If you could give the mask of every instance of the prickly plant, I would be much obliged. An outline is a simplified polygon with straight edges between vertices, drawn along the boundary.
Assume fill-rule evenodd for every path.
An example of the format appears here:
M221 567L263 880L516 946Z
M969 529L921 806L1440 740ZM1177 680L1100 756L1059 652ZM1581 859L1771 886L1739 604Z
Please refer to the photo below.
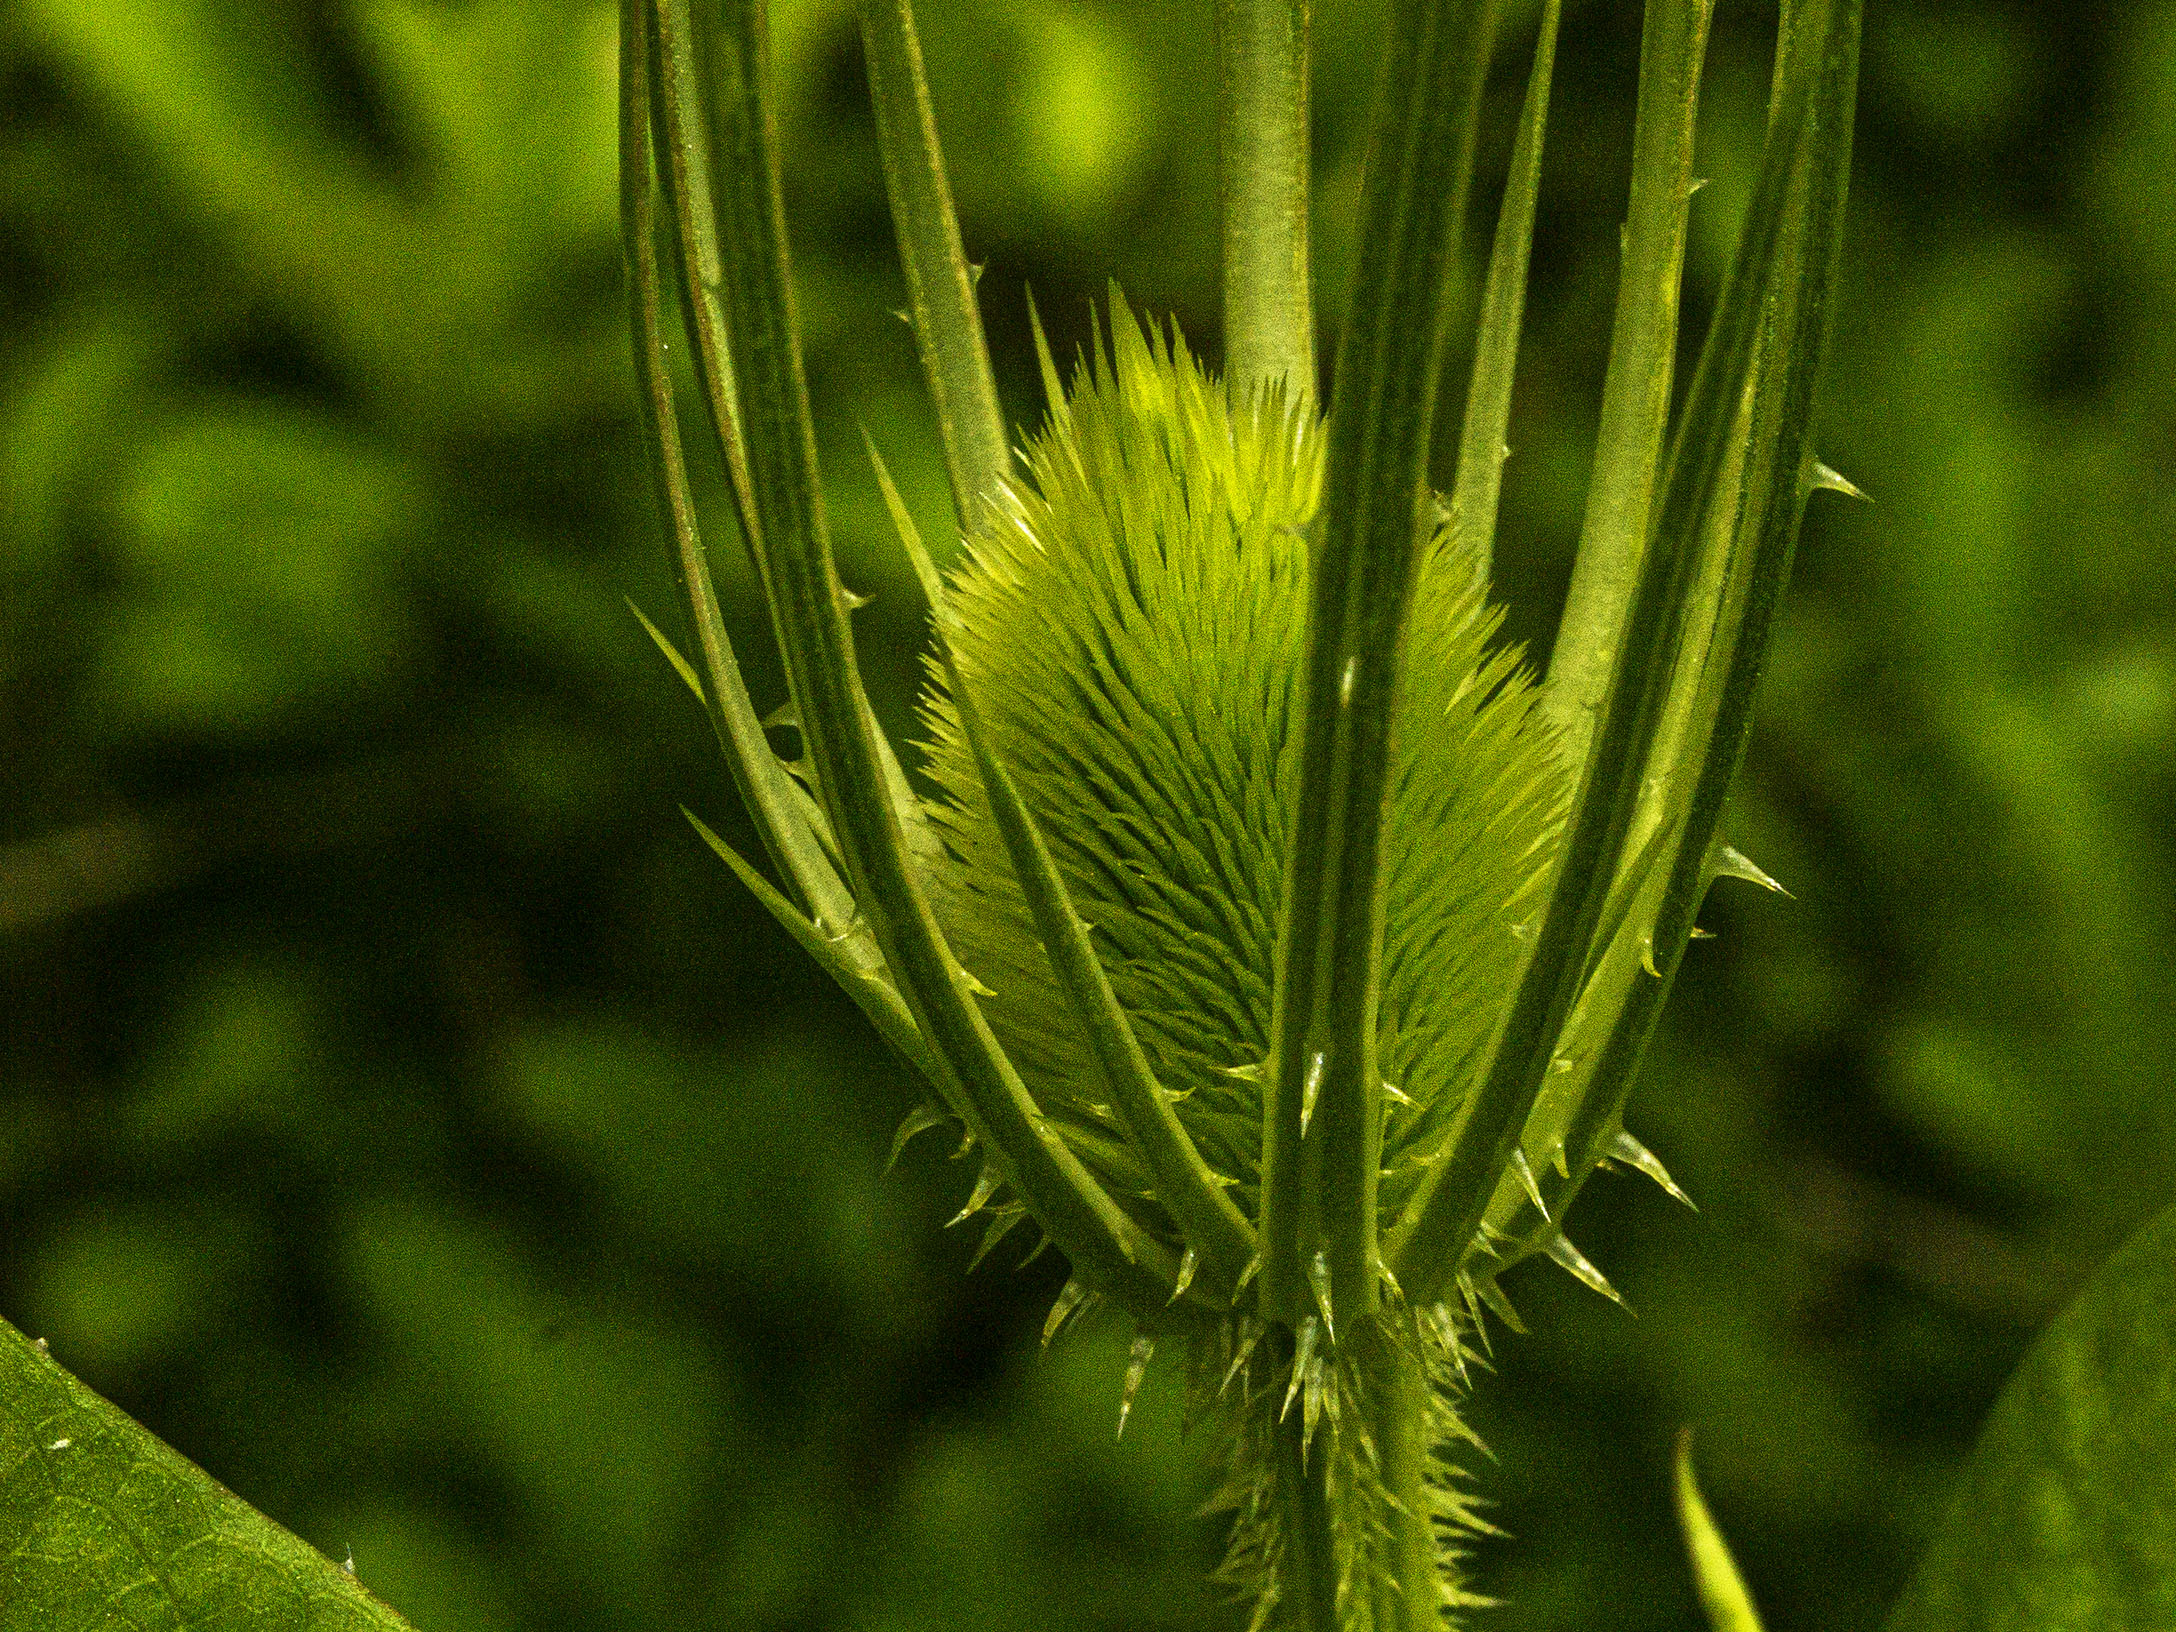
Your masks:
M926 797L915 791L864 698L827 528L794 322L761 0L624 0L621 162L636 349L654 468L694 619L694 660L658 639L713 718L771 871L709 839L929 1086L901 1133L948 1125L981 1165L961 1217L1047 1238L1072 1266L1045 1338L1098 1302L1136 1323L1120 1418L1159 1344L1180 1349L1223 1440L1233 1541L1224 1571L1262 1628L1435 1630L1466 1602L1456 1559L1475 1522L1462 1480L1459 1402L1505 1267L1538 1253L1611 1290L1562 1230L1567 1207L1598 1165L1623 1164L1676 1188L1621 1120L1628 1088L1713 878L1769 879L1723 841L1722 816L1806 495L1840 480L1816 461L1809 435L1848 165L1858 0L1787 0L1759 176L1694 375L1672 412L1695 102L1712 0L1651 0L1645 28L1622 272L1591 487L1571 593L1546 678L1497 643L1489 567L1559 16L1547 0L1476 315L1456 466L1445 497L1428 480L1436 397L1465 301L1460 242L1494 22L1493 0L1389 0L1353 280L1324 411L1308 254L1307 8L1303 0L1220 0L1226 373L1211 374L1175 330L1112 304L1069 382L1037 332L1049 412L1017 450L1002 423L906 0L863 0L863 40L915 333L943 433L961 548L941 572L878 468L932 609ZM667 346L674 305L781 650L803 761L779 760L724 635L686 466Z

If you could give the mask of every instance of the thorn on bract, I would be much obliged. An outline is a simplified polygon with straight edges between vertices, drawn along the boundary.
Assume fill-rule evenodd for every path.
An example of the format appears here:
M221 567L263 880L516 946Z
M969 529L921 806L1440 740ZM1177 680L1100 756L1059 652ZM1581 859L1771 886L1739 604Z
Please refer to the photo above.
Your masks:
M1055 1301L1043 1328L1041 1342L1045 1352L1055 1338L1098 1296L1077 1281L1069 1279Z
M1726 845L1722 849L1714 870L1714 877L1730 878L1752 883L1771 891L1795 899L1787 888L1739 851L1733 847Z
M1670 1196L1696 1211L1698 1207L1673 1179L1659 1159L1640 1141L1621 1127L1612 1138L1606 1152L1608 1157L1640 1172L1659 1185Z
M1302 1397L1302 1455L1304 1459L1309 1449L1318 1424L1325 1413L1326 1396L1334 1391L1329 1386L1331 1379L1331 1365L1322 1355L1312 1355L1306 1364ZM1329 1412L1334 1416L1334 1405Z
M995 1211L981 1241L966 1267L970 1274L989 1253L1027 1214L1023 1206L1006 1206Z
M1577 1249L1560 1230L1548 1239L1544 1249L1548 1257L1586 1286L1629 1310L1628 1306L1600 1270Z
M1292 1405L1302 1392L1305 1373L1314 1358L1314 1353L1320 1332L1320 1323L1312 1317L1302 1319L1296 1333L1295 1346L1287 1392L1279 1411L1280 1422L1288 1415Z
M1456 1278L1456 1283L1468 1310L1469 1320L1479 1338L1484 1352L1492 1357L1492 1345L1483 1316L1483 1304L1475 1283L1469 1274L1460 1271Z
M986 1162L981 1170L976 1184L967 1202L960 1212L948 1221L947 1228L954 1227L970 1218L986 1204L1002 1182L1002 1177L993 1164Z
M1199 1260L1197 1250L1190 1245L1183 1252L1175 1279L1175 1287L1167 1303L1176 1303L1188 1290L1197 1272Z
M1252 1353L1267 1330L1267 1323L1254 1316L1240 1316L1235 1354L1219 1386L1218 1393L1222 1393L1243 1370L1248 1368Z
M1326 1332L1333 1344L1336 1340L1332 1304L1332 1277L1326 1250L1318 1249L1313 1255L1308 1268L1309 1285Z
M1523 1149L1514 1147L1511 1157L1511 1164L1522 1185L1527 1197L1546 1222L1552 1219L1542 1195L1537 1178Z
M1868 503L1872 502L1869 495L1834 469L1822 462L1816 461L1810 485L1812 489L1833 491Z
M1492 1277L1479 1283L1478 1290L1481 1302L1505 1324L1515 1335L1526 1336L1528 1328Z
M1138 1390L1154 1350L1154 1339L1145 1332L1137 1332L1132 1341L1123 1387L1117 1427L1117 1437L1122 1438Z
M888 1173L894 1168L908 1144L920 1133L942 1125L947 1119L945 1114L932 1104L922 1104L910 1111L894 1135L885 1169Z

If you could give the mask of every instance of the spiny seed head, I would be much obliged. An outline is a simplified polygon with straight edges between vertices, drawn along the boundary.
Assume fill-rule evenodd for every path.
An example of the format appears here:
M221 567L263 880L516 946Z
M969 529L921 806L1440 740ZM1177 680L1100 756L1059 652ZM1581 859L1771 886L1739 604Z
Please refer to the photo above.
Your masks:
M950 647L990 745L1022 791L1151 1064L1191 1136L1248 1216L1256 1216L1275 938L1294 795L1311 544L1322 492L1325 433L1311 409L1269 394L1237 409L1176 335L1142 328L1114 302L1110 333L1025 450L1026 476L999 493L949 576ZM1523 947L1512 927L1535 910L1557 846L1568 781L1517 653L1499 648L1477 547L1438 522L1417 582L1388 816L1380 1045L1383 1070L1404 1100L1386 1126L1382 1207L1394 1212L1446 1130L1514 980ZM945 864L932 886L960 961L992 991L983 1009L1047 1115L1150 1228L1177 1239L1119 1122L1036 933L938 663L924 703Z

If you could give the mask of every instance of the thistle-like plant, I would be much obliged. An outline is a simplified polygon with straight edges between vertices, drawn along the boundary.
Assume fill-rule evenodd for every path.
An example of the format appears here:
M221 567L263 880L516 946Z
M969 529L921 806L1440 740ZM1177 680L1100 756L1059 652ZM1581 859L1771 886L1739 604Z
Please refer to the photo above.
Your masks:
M939 416L962 547L949 573L936 569L879 464L879 476L932 605L928 798L916 793L863 696L824 512L793 315L761 0L624 0L622 167L638 368L658 485L694 616L695 661L665 648L711 714L776 878L709 838L930 1087L901 1133L949 1124L981 1163L962 1218L987 1214L987 1244L1030 1224L1072 1265L1045 1337L1096 1301L1137 1323L1120 1420L1157 1344L1180 1346L1226 1443L1232 1577L1262 1627L1439 1629L1462 1599L1455 1558L1471 1522L1458 1474L1460 1393L1502 1270L1537 1252L1608 1291L1561 1225L1586 1175L1612 1161L1670 1180L1621 1122L1627 1089L1713 878L1767 879L1722 841L1721 819L1806 494L1828 483L1808 437L1848 166L1858 0L1786 0L1759 176L1693 380L1672 409L1697 84L1712 0L1650 0L1622 274L1590 496L1571 593L1545 681L1493 643L1489 564L1559 16L1547 0L1476 320L1457 466L1447 499L1427 479L1438 387L1464 300L1459 242L1494 23L1492 0L1390 0L1351 288L1326 413L1319 406L1309 254L1305 0L1220 0L1226 377L1212 377L1175 332L1110 303L1107 331L1067 381L1041 345L1049 418L1016 455L1001 419L906 0L863 0L864 45L916 338ZM804 759L775 755L722 629L665 357L674 302L781 650Z

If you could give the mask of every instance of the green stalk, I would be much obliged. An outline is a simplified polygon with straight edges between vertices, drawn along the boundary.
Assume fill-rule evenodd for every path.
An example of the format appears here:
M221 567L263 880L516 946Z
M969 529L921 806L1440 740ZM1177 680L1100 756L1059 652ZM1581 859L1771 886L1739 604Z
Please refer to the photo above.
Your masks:
M1850 158L1851 110L1855 101L1859 0L1808 1L1779 49L1778 82L1810 86L1813 116L1801 142L1799 196L1791 257L1780 270L1767 304L1772 314L1763 376L1751 399L1751 446L1767 451L1749 474L1733 537L1724 547L1737 570L1727 599L1741 608L1702 674L1681 678L1680 688L1700 695L1692 713L1707 726L1698 743L1688 744L1666 780L1691 789L1684 801L1684 825L1652 929L1654 970L1634 976L1566 1130L1567 1162L1572 1178L1556 1211L1568 1205L1621 1119L1623 1105L1690 939L1695 915L1715 875L1721 817L1750 733L1752 707L1816 469L1811 433L1814 399L1833 301Z
M1226 373L1236 403L1281 381L1290 396L1313 395L1316 384L1310 244L1310 0L1218 0L1220 175Z
M700 117L700 92L689 51L666 49L669 42L688 39L691 28L687 0L662 0L640 7L648 20L643 35L655 133L685 325L696 376L728 474L747 546L767 591L768 576L718 289L721 273L719 230L714 208L713 163L710 136Z
M1329 1492L1330 1456L1325 1445L1312 1454L1303 1412L1288 1408L1273 1430L1277 1478L1285 1502L1286 1550L1282 1566L1282 1590L1304 1632L1345 1632L1338 1610L1338 1590L1341 1573L1340 1544ZM1277 1340L1288 1350L1291 1341L1281 1334Z
M1586 957L1648 778L1674 769L1654 762L1655 741L1688 683L1712 699L1714 727L1703 734L1693 795L1654 947L1674 970L1697 900L1682 885L1698 876L1742 749L1751 703L1812 467L1807 439L1848 164L1850 99L1855 83L1858 0L1805 0L1784 99L1765 151L1739 254L1719 302L1676 446L1557 881L1533 955L1483 1083L1461 1108L1441 1157L1419 1187L1395 1238L1392 1269L1417 1304L1431 1300L1460 1268L1492 1189L1527 1121L1585 973ZM1689 629L1710 630L1727 659L1705 676L1679 663ZM1711 573L1702 540L1732 562L1721 604L1694 595ZM1626 1012L1657 1009L1666 979L1637 983ZM1736 518L1716 516L1726 490ZM1634 1051L1645 1035L1613 1046Z
M957 515L963 532L973 525L978 500L1011 472L1010 452L975 294L975 274L966 259L936 129L930 95L909 0L861 0L860 18L880 151L909 299L909 312L923 370L935 408Z
M971 979L951 954L911 864L886 752L860 684L846 605L830 546L793 310L762 0L719 0L694 11L692 35L670 43L689 57L706 102L723 309L774 609L801 727L847 876L900 991L994 1164L1086 1281L1144 1317L1159 1313L1176 1288L1176 1259L1122 1212L1045 1120L991 1033L972 995Z
M1493 244L1483 296L1451 504L1452 530L1475 547L1483 577L1489 573L1500 495L1502 466L1510 451L1506 439L1522 324L1561 7L1560 0L1546 0Z
M1695 114L1713 0L1651 0L1645 16L1635 118L1632 182L1594 465L1573 577L1548 676L1544 703L1561 731L1572 764L1583 762L1606 693L1644 554L1663 455L1674 373L1680 295L1693 177Z
M648 35L633 5L622 7L620 135L622 225L628 272L640 419L661 516L669 523L678 573L688 595L707 687L698 687L742 796L770 857L798 891L801 905L824 938L839 937L838 948L865 976L881 978L881 966L867 937L844 934L854 917L852 900L793 795L792 785L769 747L724 628L685 466L670 371L667 365L648 91Z
M1452 283L1492 29L1493 0L1407 0L1391 14L1362 203L1357 271L1338 367L1302 680L1298 788L1277 944L1265 1125L1262 1219L1265 1312L1289 1324L1314 1313L1356 1323L1378 1307L1377 1205L1383 1098L1377 1048L1383 925L1382 831L1410 604L1433 505L1426 468L1453 297Z
M1430 1384L1416 1355L1390 1337L1380 1324L1371 1323L1353 1358L1364 1398L1370 1399L1383 1484L1397 1502L1391 1520L1389 1590L1377 1593L1380 1632L1441 1632L1443 1621L1439 1590L1438 1546L1427 1483L1434 1447L1430 1441Z

